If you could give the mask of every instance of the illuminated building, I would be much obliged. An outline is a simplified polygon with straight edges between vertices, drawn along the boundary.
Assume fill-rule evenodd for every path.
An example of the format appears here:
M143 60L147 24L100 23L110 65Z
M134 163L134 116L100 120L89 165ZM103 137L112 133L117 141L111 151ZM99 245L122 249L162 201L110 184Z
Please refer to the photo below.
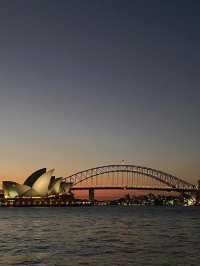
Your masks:
M54 169L48 170L47 172L46 168L41 168L43 169L38 170L32 174L25 180L24 184L19 184L15 182L11 181L3 181L3 185L4 197L6 198L27 197L45 197L54 195L65 194L69 193L70 188L71 184L64 182L61 177L57 178L53 175Z

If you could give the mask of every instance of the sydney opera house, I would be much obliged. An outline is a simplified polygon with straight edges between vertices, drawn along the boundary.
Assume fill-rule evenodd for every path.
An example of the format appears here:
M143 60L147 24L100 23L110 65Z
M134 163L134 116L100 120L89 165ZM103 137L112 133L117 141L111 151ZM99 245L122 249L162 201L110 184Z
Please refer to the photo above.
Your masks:
M62 177L57 178L53 175L54 171L54 169L46 171L48 170L45 168L41 168L43 169L38 170L32 174L27 178L23 184L21 184L11 181L3 181L3 186L4 196L5 198L9 198L11 199L21 197L25 198L44 197L63 194L67 194L69 193L71 184L63 181Z

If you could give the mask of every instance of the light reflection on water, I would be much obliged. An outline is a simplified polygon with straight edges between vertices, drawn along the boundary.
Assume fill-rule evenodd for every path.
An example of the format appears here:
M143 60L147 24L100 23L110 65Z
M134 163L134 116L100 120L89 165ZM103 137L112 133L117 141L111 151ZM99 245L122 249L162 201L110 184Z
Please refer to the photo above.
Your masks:
M77 207L73 208L32 208L0 208L0 265L69 265L95 265L99 266L116 265L150 265L154 266L158 265L166 266L181 265L200 265L200 208L175 208L153 207L87 207L81 208Z

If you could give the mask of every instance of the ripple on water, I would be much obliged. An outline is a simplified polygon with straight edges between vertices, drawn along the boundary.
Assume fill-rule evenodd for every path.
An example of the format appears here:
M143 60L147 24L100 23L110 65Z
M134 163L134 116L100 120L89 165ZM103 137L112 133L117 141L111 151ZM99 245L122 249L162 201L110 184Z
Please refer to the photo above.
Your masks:
M142 208L104 207L94 208L14 208L10 209L0 208L0 265L19 265L21 266L26 265L30 266L35 265L63 265L67 266L86 265L104 266L111 265L152 266L177 265L199 265L200 257L200 232L199 228L200 224L200 208L162 208L156 207Z

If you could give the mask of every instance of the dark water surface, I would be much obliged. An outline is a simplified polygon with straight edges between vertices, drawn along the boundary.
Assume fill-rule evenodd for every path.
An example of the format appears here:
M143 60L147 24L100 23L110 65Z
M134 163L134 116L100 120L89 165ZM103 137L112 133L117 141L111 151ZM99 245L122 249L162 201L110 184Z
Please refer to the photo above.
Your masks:
M81 208L77 207L73 208L22 208L0 208L0 265L69 265L92 265L97 266L101 265L105 266L110 265L141 265L162 266L167 265L196 266L200 265L200 208L176 208L154 207L87 207Z

